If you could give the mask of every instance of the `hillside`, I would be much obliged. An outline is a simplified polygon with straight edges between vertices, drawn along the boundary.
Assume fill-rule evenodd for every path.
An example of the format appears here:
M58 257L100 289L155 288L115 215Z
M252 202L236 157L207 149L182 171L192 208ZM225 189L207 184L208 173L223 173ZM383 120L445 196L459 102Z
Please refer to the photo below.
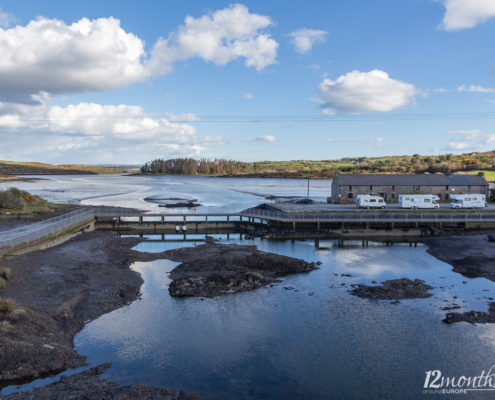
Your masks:
M141 173L150 174L205 175L224 176L306 178L309 173L312 178L331 178L337 173L395 173L476 173L483 170L489 180L495 180L495 151L479 153L471 153L459 155L449 154L434 156L423 156L419 155L405 156L373 157L359 157L317 161L309 160L246 162L218 159L213 160L203 159L172 159L168 160L158 159L145 164L141 169Z
M124 172L126 171L114 168L104 168L96 166L75 164L59 165L54 165L45 163L31 162L20 162L4 161L0 160L0 174L9 175L20 175L24 174L33 175L58 174L86 174L109 173L117 173Z

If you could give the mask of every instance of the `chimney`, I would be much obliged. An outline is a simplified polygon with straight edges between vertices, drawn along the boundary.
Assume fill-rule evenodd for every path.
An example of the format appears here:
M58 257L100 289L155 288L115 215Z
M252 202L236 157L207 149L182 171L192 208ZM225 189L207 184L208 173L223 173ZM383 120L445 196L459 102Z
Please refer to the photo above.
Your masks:
M480 177L484 177L484 172L480 172L482 171L478 172L477 176L478 175Z

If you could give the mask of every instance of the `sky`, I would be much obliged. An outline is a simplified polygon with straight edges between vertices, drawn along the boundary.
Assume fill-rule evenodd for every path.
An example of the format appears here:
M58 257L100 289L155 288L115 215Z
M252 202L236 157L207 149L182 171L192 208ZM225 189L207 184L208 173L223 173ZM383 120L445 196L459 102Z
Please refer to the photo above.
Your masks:
M56 163L115 164L141 164L152 159L182 157L235 159L244 161L322 159L362 156L462 153L495 149L495 0L445 0L247 1L236 3L217 1L86 0L82 2L62 0L0 0L0 159Z

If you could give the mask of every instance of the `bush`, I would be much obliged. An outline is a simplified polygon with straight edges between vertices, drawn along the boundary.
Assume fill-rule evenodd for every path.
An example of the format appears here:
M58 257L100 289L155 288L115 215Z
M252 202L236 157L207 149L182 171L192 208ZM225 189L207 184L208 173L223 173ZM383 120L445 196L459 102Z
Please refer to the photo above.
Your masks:
M21 197L21 193L18 189L12 188L10 190L0 191L0 208L11 209L24 209L27 203L26 203L25 199Z
M0 277L7 281L11 279L12 275L11 269L9 268L3 267L5 268L0 268Z
M16 308L16 304L12 299L8 299L4 300L0 299L0 313L8 313L12 311Z
M4 278L0 277L0 291L2 291L6 289L6 282Z

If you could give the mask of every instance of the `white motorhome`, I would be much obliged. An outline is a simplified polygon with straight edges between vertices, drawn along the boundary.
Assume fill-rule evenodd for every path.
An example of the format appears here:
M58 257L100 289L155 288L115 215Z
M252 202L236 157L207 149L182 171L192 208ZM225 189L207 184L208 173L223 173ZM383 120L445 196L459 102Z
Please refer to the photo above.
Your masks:
M450 208L485 208L487 205L486 200L486 196L483 194L460 194L458 195L450 195L451 199Z
M383 198L378 196L368 195L358 195L355 200L355 203L358 207L363 208L385 208L386 204Z
M438 196L434 195L407 194L406 194L399 194L399 205L401 208L418 209L423 209L438 208L440 207L439 203L440 198Z

